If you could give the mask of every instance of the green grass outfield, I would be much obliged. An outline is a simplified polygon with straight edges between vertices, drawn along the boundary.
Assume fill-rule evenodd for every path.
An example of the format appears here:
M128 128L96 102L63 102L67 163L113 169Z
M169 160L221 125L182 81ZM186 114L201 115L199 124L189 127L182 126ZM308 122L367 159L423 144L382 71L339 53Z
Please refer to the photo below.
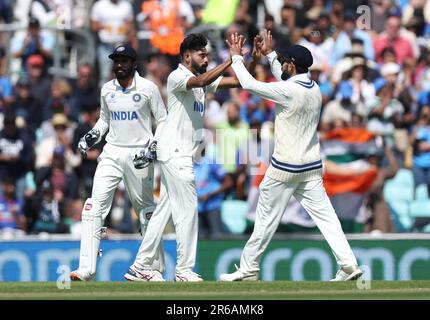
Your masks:
M372 281L370 290L358 289L356 281L335 283L310 281L297 282L289 281L275 281L273 282L236 282L232 283L216 282L190 283L181 283L169 282L163 283L109 282L72 282L70 290L58 290L56 282L0 282L0 299L130 299L161 300L165 299L192 300L204 299L213 300L252 299L256 300L267 299L275 300L280 299L388 299L430 299L430 281Z

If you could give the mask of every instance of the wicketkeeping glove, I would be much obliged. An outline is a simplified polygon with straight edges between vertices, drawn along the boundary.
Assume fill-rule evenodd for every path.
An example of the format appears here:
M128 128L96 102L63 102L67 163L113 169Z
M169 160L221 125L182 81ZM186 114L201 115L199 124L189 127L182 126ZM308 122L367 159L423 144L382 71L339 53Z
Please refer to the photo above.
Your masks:
M152 141L148 140L143 149L137 154L135 156L133 160L134 167L137 169L141 169L145 167L149 163L155 160L156 158L156 153L157 141Z
M92 147L98 142L99 142L100 136L100 131L97 129L92 129L80 139L78 144L78 148L82 156L86 157L86 153L88 149Z

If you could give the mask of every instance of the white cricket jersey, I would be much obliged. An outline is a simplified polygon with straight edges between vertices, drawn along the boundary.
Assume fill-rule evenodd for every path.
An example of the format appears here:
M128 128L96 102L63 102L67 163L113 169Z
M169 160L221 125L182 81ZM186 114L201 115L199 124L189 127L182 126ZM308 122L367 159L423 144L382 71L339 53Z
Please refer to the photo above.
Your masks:
M196 76L182 64L179 64L178 68L169 75L167 82L167 90L168 94L167 109L168 114L163 131L159 133L159 137L157 147L157 160L166 161L173 157L194 156L199 146L204 140L203 131L204 125L205 97L206 93L215 92L222 78L222 77L217 78L214 82L203 88L194 88L187 90L186 86L189 79Z
M318 84L308 78L307 74L298 74L285 81L281 79L282 69L276 58L276 53L267 55L272 72L279 81L268 83L258 81L248 72L243 63L243 57L236 55L232 57L233 62L232 67L241 84L242 88L265 99L276 102L275 131L275 143L274 152L266 175L273 179L281 181L309 181L321 178L322 172L322 164L317 129L321 108L322 97Z
M157 132L162 129L167 113L158 88L154 83L140 76L136 71L135 73L132 84L129 88L124 89L119 83L117 79L111 80L102 86L100 100L101 106L100 117L94 128L99 129L102 136L109 130L105 140L112 145L128 147L142 147L149 139L153 139L151 116L151 112L157 122Z

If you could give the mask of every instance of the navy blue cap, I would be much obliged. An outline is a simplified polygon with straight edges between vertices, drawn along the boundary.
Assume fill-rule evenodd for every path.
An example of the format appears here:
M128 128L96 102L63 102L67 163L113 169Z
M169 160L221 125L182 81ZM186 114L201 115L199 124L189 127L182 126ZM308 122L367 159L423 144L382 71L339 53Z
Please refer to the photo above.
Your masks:
M280 55L284 58L292 62L297 66L307 69L313 64L313 58L311 53L306 47L299 45L293 45L285 49L278 49L276 50L278 54L279 55Z
M115 59L115 57L119 57L119 56L131 58L132 60L136 60L137 56L137 54L136 52L131 46L127 45L121 45L117 47L116 47L114 51L108 57L111 59Z

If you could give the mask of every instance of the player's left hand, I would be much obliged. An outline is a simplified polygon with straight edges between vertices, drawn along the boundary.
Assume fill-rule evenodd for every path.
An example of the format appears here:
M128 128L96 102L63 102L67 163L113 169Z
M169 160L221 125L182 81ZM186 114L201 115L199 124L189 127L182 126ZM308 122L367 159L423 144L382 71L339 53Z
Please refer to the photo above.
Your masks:
M228 44L230 51L231 56L238 55L244 55L243 46L246 41L246 38L242 35L237 34L239 33L233 33L230 38L231 39L226 39L226 43Z

